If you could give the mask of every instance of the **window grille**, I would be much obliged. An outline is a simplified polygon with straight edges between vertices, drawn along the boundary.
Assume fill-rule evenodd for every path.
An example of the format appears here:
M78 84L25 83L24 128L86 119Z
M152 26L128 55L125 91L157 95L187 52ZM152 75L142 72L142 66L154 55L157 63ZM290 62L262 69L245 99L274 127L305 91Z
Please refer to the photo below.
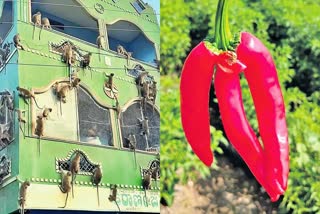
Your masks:
M80 150L72 150L66 158L58 159L56 161L56 171L58 172L61 170L59 169L70 171L71 160L73 159L76 154L76 152L79 152L80 154L80 172L77 174L86 175L92 175L93 173L93 171L98 163L96 163L92 162L84 152Z

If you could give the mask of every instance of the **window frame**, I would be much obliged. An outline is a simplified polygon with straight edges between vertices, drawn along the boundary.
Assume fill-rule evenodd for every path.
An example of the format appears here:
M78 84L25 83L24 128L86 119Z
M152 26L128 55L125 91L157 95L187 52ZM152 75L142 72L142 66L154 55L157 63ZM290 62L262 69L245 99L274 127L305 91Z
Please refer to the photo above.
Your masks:
M144 4L144 3L139 0L135 0L134 2L131 2L131 4L136 11L137 13L141 15L144 10L146 10L146 8ZM135 4L136 3L140 8L141 9L143 10L139 11Z
M14 1L9 1L4 1L4 5L5 4L9 2L9 3L11 2L12 6L11 17L12 17L12 21L11 26L8 31L2 39L3 39L3 43L4 43L6 39L13 29L14 27L14 20L15 10ZM1 27L1 23L0 25Z
M10 123L9 129L9 133L11 138L10 140L11 140L8 145L2 148L0 148L0 152L1 151L9 146L12 141L13 141L15 133L15 113L7 108L7 106L3 105L0 109L5 108L5 114L4 119L5 117L4 123L1 123L1 120L0 123L2 125L4 125ZM15 102L14 97L15 97L15 93L12 93L13 99L13 103ZM6 96L1 94L0 94L0 101L2 98L2 96ZM10 113L11 115L11 121L10 118ZM10 134L10 130L11 128L11 132ZM2 94L4 92L3 90Z
M154 49L155 55L155 60L160 60L159 56L158 55L158 45L147 36L143 30L133 22L129 21L131 20L121 19L117 19L109 23L104 23L105 27L105 32L106 46L106 50L116 55L117 57L125 59L125 57L120 55L118 55L117 51L113 50L110 48L109 35L109 26L113 25L118 22L127 22L135 26L139 29L141 34L145 37L147 41L149 41L152 45ZM131 60L133 60L139 63L146 64L144 65L150 66L156 69L157 70L159 70L156 64L154 64L144 61L141 60L131 56Z
M53 28L49 30L56 34L60 34L62 37L69 38L85 44L97 48L95 41L94 43L92 43L90 42L74 36L60 31ZM100 33L100 28L99 24L98 19L89 13L89 10L85 9L85 7L81 7L84 9L88 16L89 16L96 21L97 25L98 37ZM29 0L29 24L33 26L34 26L32 20L32 0ZM35 26L40 29L41 29L41 26ZM48 29L44 28L41 30L47 30L48 32ZM82 6L84 6L80 4L80 3L78 4ZM51 23L51 19L49 19L50 21ZM57 21L55 22L60 22L58 21ZM53 21L55 21L54 19ZM65 38L61 38L63 39Z
M123 137L122 132L121 125L121 121L120 122L118 117L118 126L120 141L120 149L126 151L131 151L133 150L127 147L124 147ZM142 101L138 98L134 98L125 104L123 108L121 109L120 120L121 120L122 116L123 113L132 105L137 104L135 103L139 103ZM157 154L160 152L160 148L159 151L151 151L136 149L135 151L140 153L149 154L153 154L151 155ZM154 109L159 115L159 125L160 123L160 108L159 110L158 106L154 105ZM146 104L147 105L151 105L152 107L152 103L148 101ZM160 139L159 140L159 149L160 147ZM160 130L160 125L159 128ZM158 137L160 138L160 136Z
M77 128L76 133L77 131L77 140L72 140L58 137L48 136L42 136L41 139L46 140L48 140L56 142L61 142L89 146L97 147L102 148L114 149L119 150L119 146L116 139L117 137L115 134L116 125L114 121L114 118L112 110L112 106L103 105L97 98L85 85L79 85L85 92L89 96L91 97L94 102L95 105L99 106L109 112L110 122L110 126L112 134L112 138L113 146L101 144L102 145L87 143L89 142L80 141L80 122L78 114L79 111L77 103L75 107L76 109L76 116L75 120ZM35 103L33 99L31 99L30 107L31 115L31 126L26 127L29 129L31 128L31 136L29 137L36 138L40 138L35 134L36 120L37 115L36 110L37 108ZM32 90L37 98L37 94L42 94L52 90L52 86L55 82L59 82L59 83L67 81L64 79L60 79L53 81L46 87L38 89L32 89L31 92ZM76 91L75 98L76 104L78 100L78 94Z

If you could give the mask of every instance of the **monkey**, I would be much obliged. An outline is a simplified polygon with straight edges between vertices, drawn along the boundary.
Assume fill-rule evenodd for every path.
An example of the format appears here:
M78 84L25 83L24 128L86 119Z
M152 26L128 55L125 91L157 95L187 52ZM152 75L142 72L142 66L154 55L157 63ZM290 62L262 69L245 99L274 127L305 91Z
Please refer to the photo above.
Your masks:
M27 99L31 99L31 97L34 101L36 105L39 109L44 109L40 107L39 106L37 102L33 93L33 92L30 91L26 89L22 88L18 86L17 88L16 88L19 93L19 96L23 98L25 103L28 104Z
M62 116L62 105L61 103L66 103L67 101L66 96L68 91L72 88L70 84L66 84L61 86L61 84L57 82L51 87L53 88L56 95L57 95L58 99L60 101L60 111Z
M136 80L136 83L138 87L138 92L140 97L142 97L141 92L141 87L142 87L144 82L144 78L148 76L149 72L145 71L144 71L140 73Z
M16 109L14 110L18 113L17 115L20 129L24 136L25 139L25 134L23 130L21 125L22 123L24 124L26 123L26 119L24 118L23 113L27 111L25 110Z
M142 127L142 130L141 135L144 135L149 136L150 132L149 133L149 128L148 117L145 117L145 119L138 119Z
M81 63L83 68L91 67L90 66L90 65L92 53L88 53L87 55L86 53L83 57L82 63Z
M37 26L41 26L41 14L42 13L38 12L32 16L32 21L34 25L33 34L33 38L34 40L35 28Z
M79 85L81 81L81 79L77 77L76 77L72 80L71 85L71 87L74 88L78 88Z
M157 167L153 167L151 170L151 178L153 178L157 183L157 179L159 174L159 166L155 166Z
M69 84L67 85L62 86L58 92L57 93L58 98L60 101L60 109L62 115L62 107L61 102L64 103L68 102L67 101L66 96L69 90L70 90L70 86Z
M9 94L3 95L2 96L0 101L1 103L1 107L0 107L1 109L4 105L5 106L11 111L15 110L14 109L14 106L13 97L10 93L9 91Z
M132 56L132 52L127 52L123 46L119 44L117 47L117 52L118 54L126 56L127 60L127 65L129 65L129 62Z
M135 70L146 71L144 67L140 64L136 64L134 67Z
M105 39L103 35L99 35L97 38L96 43L99 49L99 61L101 61L101 49L104 49L105 45Z
M121 107L118 100L117 96L115 96L116 103L115 107L112 107L112 109L114 109L117 113L118 119L120 119L121 111Z
M44 137L44 118L41 114L41 116L36 117L39 118L36 121L36 125L35 134L38 135L39 139L38 137L39 141L38 143L39 145L39 156L41 152L41 146L40 139L43 135Z
M66 63L70 66L72 65L74 61L73 54L74 54L72 46L68 44L64 49L64 53L63 56Z
M148 82L143 82L143 84L141 88L141 105L145 110L146 108L146 104L149 99L150 93L150 83Z
M108 198L110 202L115 202L118 208L119 212L121 212L120 209L120 208L116 200L117 198L117 185L115 184L110 187L110 188L112 192L109 196Z
M68 74L71 74L71 68L75 61L73 48L72 47L70 44L67 44L64 48L63 58L66 63L68 67L67 70L68 68Z
M88 129L87 134L88 137L97 137L98 135L97 125L95 123L95 125Z
M113 81L114 73L112 73L109 75L105 74L105 75L108 79L109 80L105 83L105 87L110 88L112 91L113 89L114 84Z
M41 38L41 33L44 28L52 30L50 29L52 29L50 23L49 19L45 17L41 19L41 29L39 35L39 41Z
M87 68L91 68L90 65L92 53L89 53L83 56L83 61L82 59L81 65L83 69ZM92 72L90 69L91 78L92 80Z
M156 100L157 94L157 82L155 81L154 80L152 85L151 83L150 90L150 94L152 99L153 107L153 111L154 113L154 108Z
M68 84L61 86L60 85L57 81L53 87L55 88L57 95L57 96L61 102L62 101L64 103L66 103L67 100L66 99L67 92L70 90L71 86Z
M25 212L24 210L25 206L27 193L27 189L30 185L30 182L28 181L26 181L22 183L20 189L19 199L20 213L24 214Z
M21 38L19 33L17 34L13 37L14 46L17 48L19 48L19 47L23 50L25 50L24 46L21 44Z
M145 193L145 197L147 206L148 206L148 203L146 191L150 189L151 189L151 179L152 173L150 169L148 169L144 174L144 175L142 183L143 188Z
M76 176L80 170L80 166L81 156L79 152L76 152L75 156L74 157L71 161L70 167L70 171L72 175L72 195L74 199L74 183Z
M10 144L10 137L11 137L9 133L9 129L10 129L8 126L9 123L5 124L0 124L0 142L2 145L2 147L4 147Z
M44 117L43 116L39 116L36 118L38 118L36 122L36 125L35 134L39 136L40 137L44 136L44 119L43 121Z
M93 171L92 182L93 183L96 185L97 191L98 206L100 206L99 191L99 184L101 181L103 175L102 174L102 170L100 165L96 165Z
M59 185L59 187L62 193L66 193L67 195L65 201L65 205L62 207L59 208L65 208L67 206L67 202L69 194L72 188L71 181L72 183L72 173L69 171L61 170L60 168L61 177L62 177L61 181L61 185Z
M0 48L0 67L2 67L2 64L3 66L6 60L6 55L5 51Z
M50 112L52 112L52 108L45 108L42 113L43 119L44 117L47 121L48 119Z
M137 143L136 138L134 134L129 134L128 138L126 138L129 144L129 147L132 151L133 149L134 154L135 164L137 167L136 154L136 145Z

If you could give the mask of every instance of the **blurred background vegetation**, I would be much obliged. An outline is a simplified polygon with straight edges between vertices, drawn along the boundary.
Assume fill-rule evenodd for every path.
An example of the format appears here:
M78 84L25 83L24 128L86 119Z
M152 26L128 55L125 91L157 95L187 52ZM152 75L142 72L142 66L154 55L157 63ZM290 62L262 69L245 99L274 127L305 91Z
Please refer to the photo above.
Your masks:
M290 151L290 171L288 189L280 205L282 211L297 213L320 213L320 12L320 0L232 0L230 2L229 19L232 33L247 31L257 36L269 49L275 61L285 100L289 133ZM193 47L205 38L208 34L212 35L213 31L217 0L161 0L161 70L162 74L161 85L161 146L162 202L171 206L173 199L174 185L180 182L184 183L189 179L193 180L210 175L210 170L203 165L192 152L185 139L180 120L179 83L179 77L184 60ZM223 144L228 144L219 117L219 112L214 95L212 90L211 109L211 119L213 140L212 147L215 153L223 153ZM241 79L245 110L251 125L257 130L256 118L251 96L244 78Z

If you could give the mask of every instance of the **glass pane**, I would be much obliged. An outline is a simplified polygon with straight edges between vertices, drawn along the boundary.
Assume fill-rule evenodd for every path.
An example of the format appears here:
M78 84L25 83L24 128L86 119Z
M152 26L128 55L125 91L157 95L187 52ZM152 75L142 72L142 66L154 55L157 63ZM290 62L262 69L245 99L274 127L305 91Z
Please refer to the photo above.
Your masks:
M0 38L4 39L10 30L13 25L13 11L12 2L10 1L5 1L4 4L1 0L0 3Z
M78 113L79 117L80 137L80 142L87 142L92 144L101 145L113 146L112 130L109 110L98 105L90 95L83 89L79 87L78 92Z
M159 141L160 114L149 104L146 105L146 109L142 108L140 102L136 102L128 107L125 112L122 113L121 118L121 128L123 144L124 148L129 148L129 143L127 139L131 133L132 134L135 135L137 142L136 149L140 150L155 151L159 151L160 146ZM143 128L142 123L146 118L148 121L148 128L149 134L145 134Z

